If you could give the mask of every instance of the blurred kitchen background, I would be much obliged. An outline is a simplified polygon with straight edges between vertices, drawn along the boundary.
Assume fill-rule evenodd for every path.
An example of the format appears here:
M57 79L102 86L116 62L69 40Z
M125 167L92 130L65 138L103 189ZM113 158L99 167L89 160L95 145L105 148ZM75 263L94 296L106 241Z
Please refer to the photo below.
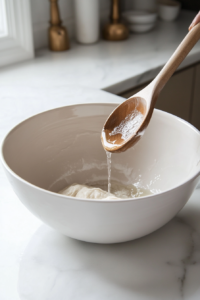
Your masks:
M35 50L43 47L47 47L48 43L47 28L48 30L50 16L49 13L49 0L31 0L31 8L32 22L33 30L34 44ZM67 27L70 38L75 37L75 20L74 5L73 0L59 0L59 4L61 17L63 24ZM120 0L119 3L121 12L129 10L142 10L157 10L158 1L154 0ZM100 18L101 24L105 23L109 19L110 11L111 1L107 0L99 0ZM200 0L182 0L178 2L180 2L183 9L192 10L196 12L200 9Z
M200 0L182 0L178 1L164 0L64 0L18 0L0 0L0 87L13 86L10 90L14 91L13 85L20 86L41 87L49 86L53 87L75 85L98 89L120 96L122 100L131 96L144 87L155 77L187 33L188 27L196 14L200 9ZM164 88L156 104L157 108L174 114L188 121L200 130L200 43L197 44ZM67 42L60 50L66 49L66 51L50 51L48 32L49 25L59 24L60 20L55 12L55 3L59 5L60 17L63 25L67 31L63 28L55 38L55 31L51 33L54 48L59 50L60 44L56 44L58 39L66 38ZM117 37L119 41L111 41L113 32L108 25L106 34L102 34L106 24L121 23L121 18L124 23L125 29L119 26L122 31ZM138 10L143 11L142 20L133 14ZM116 11L117 1L119 5L120 20ZM96 38L94 36L90 39L95 30L99 33ZM146 18L153 17L150 25ZM50 6L54 7L50 18ZM131 29L129 35L125 32L127 28ZM79 37L76 29L79 23ZM119 33L115 26L114 31ZM85 25L89 26L87 32ZM113 21L109 20L112 15Z

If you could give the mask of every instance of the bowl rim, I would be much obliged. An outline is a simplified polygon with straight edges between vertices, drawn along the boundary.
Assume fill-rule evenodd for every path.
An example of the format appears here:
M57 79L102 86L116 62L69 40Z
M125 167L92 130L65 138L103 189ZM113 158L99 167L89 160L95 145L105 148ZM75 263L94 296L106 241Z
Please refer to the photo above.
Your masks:
M180 184L173 187L164 191L159 192L154 194L141 197L134 198L118 199L111 200L101 199L88 199L72 197L53 192L37 186L29 182L18 175L8 166L4 157L3 153L3 149L7 138L16 128L20 126L27 121L35 117L49 112L53 110L59 110L63 108L70 107L78 106L93 105L119 105L119 102L91 102L89 103L79 103L66 105L43 111L37 114L31 116L25 119L19 123L10 130L5 135L1 144L0 155L0 159L3 166L9 173L18 180L31 187L44 193L46 193L52 196L57 196L61 199L65 199L73 201L79 201L97 203L119 203L124 202L137 201L146 200L147 198L158 197L169 192L177 189L189 182L193 180L200 175L200 166L198 171ZM168 117L177 119L178 121L187 125L200 136L200 131L194 126L188 122L177 116L167 112L157 109L153 109L158 113L162 115L167 115Z
M143 17L141 18L147 17L151 17L156 16L159 14L155 11L146 9L147 10L143 9L132 9L134 10L129 10L122 12L122 16L125 17L127 16L128 18L128 16L137 17L135 18L140 17L138 18ZM137 13L141 13L142 14L137 14Z
M149 23L141 24L137 23L139 24L133 23L135 24L131 23L133 24L128 24L128 27L131 28L136 28L140 27L143 28L147 28L145 27L151 28L155 26L155 23Z
M126 11L122 13L122 17L124 20L125 21L130 24L151 24L157 23L156 22L158 16L158 12L147 10L132 10L130 11Z

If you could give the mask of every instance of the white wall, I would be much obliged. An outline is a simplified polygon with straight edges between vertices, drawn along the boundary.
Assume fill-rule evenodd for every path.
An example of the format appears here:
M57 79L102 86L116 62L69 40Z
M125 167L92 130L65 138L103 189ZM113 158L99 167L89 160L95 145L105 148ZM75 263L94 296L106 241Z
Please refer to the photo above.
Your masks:
M50 5L49 0L31 0L32 19L33 27L34 45L36 49L40 48L47 47L48 43L48 39L47 30L49 26L50 12ZM59 4L60 12L63 23L67 28L70 37L74 37L74 31L75 25L73 4L73 0L59 0ZM154 8L155 0L121 0L120 3L122 10L135 9L149 9ZM100 8L101 22L108 20L111 0L99 0L100 4Z
M33 27L34 44L36 49L48 46L48 39L47 30L49 26L50 12L50 5L49 0L31 0L32 19ZM74 37L74 26L75 22L74 17L73 0L59 0L59 4L60 12L63 23L67 28L70 37ZM102 19L108 18L110 7L110 0L100 0L100 4L101 18Z

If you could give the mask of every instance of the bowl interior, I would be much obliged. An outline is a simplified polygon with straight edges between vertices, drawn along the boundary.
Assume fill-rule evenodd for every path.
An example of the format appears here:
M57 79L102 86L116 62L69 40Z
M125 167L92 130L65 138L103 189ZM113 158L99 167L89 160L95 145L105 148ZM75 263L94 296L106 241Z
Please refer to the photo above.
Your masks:
M100 133L106 119L117 104L88 104L63 107L45 112L34 116L21 123L10 132L5 139L2 150L4 159L9 168L19 176L30 183L42 188L56 192L73 183L85 183L102 180L107 180L107 171L106 154L101 144ZM146 188L156 191L165 191L174 187L182 183L199 172L200 166L200 135L198 131L188 123L170 114L157 110L155 110L151 121L143 137L134 147L123 153L117 154L112 154L112 179L120 181L126 184L135 183Z

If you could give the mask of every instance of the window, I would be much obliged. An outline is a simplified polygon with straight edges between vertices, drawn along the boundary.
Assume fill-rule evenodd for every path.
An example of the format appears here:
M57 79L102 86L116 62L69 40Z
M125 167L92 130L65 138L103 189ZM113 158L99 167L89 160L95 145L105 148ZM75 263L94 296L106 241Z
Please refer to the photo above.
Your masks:
M28 0L0 0L0 66L7 65L19 61L32 58L34 56L31 20L30 4Z
M6 36L7 34L7 29L6 16L5 1L6 0L0 0L0 38Z

